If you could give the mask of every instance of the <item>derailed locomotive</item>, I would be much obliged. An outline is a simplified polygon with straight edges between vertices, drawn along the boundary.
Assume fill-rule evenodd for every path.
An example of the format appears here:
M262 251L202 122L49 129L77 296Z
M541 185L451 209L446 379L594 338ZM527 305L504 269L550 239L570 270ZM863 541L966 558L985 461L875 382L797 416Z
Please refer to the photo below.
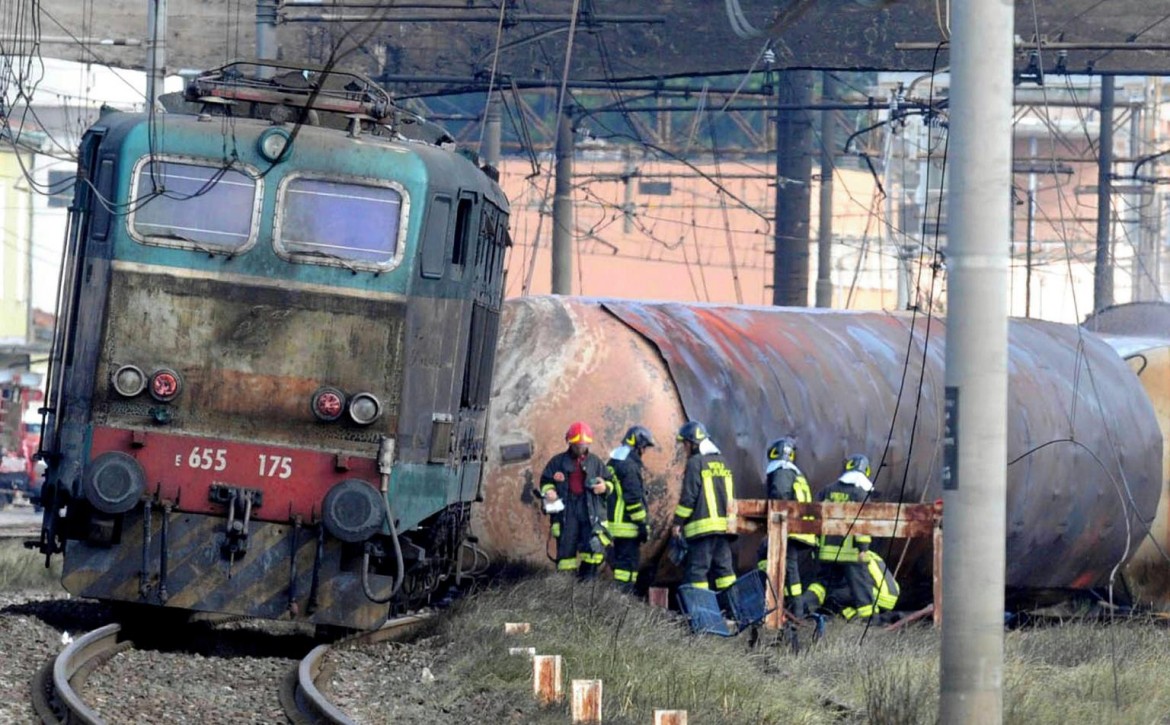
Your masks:
M396 108L384 91L363 77L326 70L233 64L193 80L186 93L187 113L106 114L84 134L70 221L41 455L48 464L40 551L64 556L63 585L76 596L357 628L377 627L395 607L421 601L457 576L471 503L479 494L485 423L500 307L509 208L493 171L456 152L442 130Z

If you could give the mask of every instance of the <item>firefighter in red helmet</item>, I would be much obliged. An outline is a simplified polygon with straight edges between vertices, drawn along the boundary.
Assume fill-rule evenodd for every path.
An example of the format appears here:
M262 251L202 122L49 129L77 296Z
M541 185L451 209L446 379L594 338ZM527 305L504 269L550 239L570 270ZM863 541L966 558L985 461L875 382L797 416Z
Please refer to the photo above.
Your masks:
M606 518L606 498L613 490L603 460L588 451L594 434L585 422L575 422L567 430L565 437L568 449L550 458L540 477L540 491L544 498L545 509L551 516L552 533L557 543L557 571L576 572L582 580L594 579L605 558L605 552L612 540L604 525Z

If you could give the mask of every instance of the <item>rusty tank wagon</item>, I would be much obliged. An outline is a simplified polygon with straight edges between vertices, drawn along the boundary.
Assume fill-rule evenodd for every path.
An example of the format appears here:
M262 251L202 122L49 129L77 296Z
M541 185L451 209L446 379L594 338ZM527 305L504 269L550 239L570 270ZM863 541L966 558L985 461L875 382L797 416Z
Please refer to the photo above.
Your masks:
M484 504L472 518L481 546L494 555L547 566L548 523L532 490L544 461L562 448L562 433L572 419L589 420L597 433L595 451L604 457L631 423L647 425L663 445L647 454L649 500L655 538L643 547L644 573L669 581L678 574L661 554L678 490L682 459L673 445L674 431L688 418L703 420L734 469L738 497L763 498L764 446L777 435L792 434L799 440L798 461L815 491L834 480L846 455L864 452L875 464L875 490L883 501L929 502L941 498L945 324L922 315L543 297L529 297L505 302L489 426L491 448L484 476ZM1009 393L1007 581L1010 592L1027 596L1083 590L1106 585L1114 568L1151 535L1165 539L1165 527L1154 523L1165 486L1162 431L1151 398L1125 361L1101 338L1070 326L1018 318L1009 324ZM912 547L903 565L929 582L929 569ZM740 536L740 569L751 566L757 540Z

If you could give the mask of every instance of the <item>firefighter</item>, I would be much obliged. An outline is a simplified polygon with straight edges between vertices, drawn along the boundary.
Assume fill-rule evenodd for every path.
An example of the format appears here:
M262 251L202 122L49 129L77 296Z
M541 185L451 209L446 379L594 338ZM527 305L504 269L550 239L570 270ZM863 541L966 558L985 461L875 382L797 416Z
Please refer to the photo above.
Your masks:
M827 587L843 613L852 612L846 619L851 619L853 614L866 612L865 616L872 615L875 599L872 579L868 570L869 548L872 539L869 535L850 534L846 536L822 536L818 553L818 558L825 582L819 589L818 596L823 602ZM869 459L863 455L853 455L845 460L844 469L838 480L818 494L817 500L831 503L866 501L873 489Z
M589 452L589 446L593 441L593 432L585 422L574 422L567 430L565 437L568 449L550 458L540 477L540 490L545 502L545 510L550 513L552 534L557 542L557 570L567 572L576 572L581 580L594 579L605 557L605 549L612 541L605 527L605 498L614 488L607 479L605 466L599 457Z
M679 503L675 511L672 530L675 537L685 537L687 545L684 581L697 588L708 589L713 574L715 589L722 590L730 587L736 580L730 547L730 518L734 505L734 486L732 472L717 448L710 439L704 425L697 421L688 421L678 431L677 438L684 450L686 464Z
M812 501L811 491L804 475L795 464L796 444L794 437L786 436L770 442L766 454L766 489L768 498L808 503ZM809 554L817 550L816 534L808 533L788 535L785 565L785 606L798 619L804 617L803 580L800 565L801 559L810 559ZM759 547L757 556L759 570L766 572L768 541L766 537Z
M637 578L639 561L639 545L649 540L646 503L643 482L644 465L642 457L647 449L656 445L648 428L636 424L626 432L621 446L613 451L607 464L614 492L608 497L607 519L606 526L613 539L613 569L614 579L625 592L633 593Z
M868 551L865 571L872 594L873 604L856 607L847 604L852 595L851 589L842 581L834 590L830 591L821 583L815 582L810 585L801 598L804 606L809 613L828 603L828 608L838 610L848 622L856 617L864 619L876 614L880 616L895 609L900 593L900 588L884 560L873 551Z

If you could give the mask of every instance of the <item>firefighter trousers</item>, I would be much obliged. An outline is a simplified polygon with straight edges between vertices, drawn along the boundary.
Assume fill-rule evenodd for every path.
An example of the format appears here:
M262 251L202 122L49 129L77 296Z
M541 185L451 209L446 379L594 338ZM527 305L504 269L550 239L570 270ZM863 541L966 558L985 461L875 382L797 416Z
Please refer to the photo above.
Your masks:
M592 577L598 568L604 561L604 548L595 551L594 528L590 515L589 506L586 495L569 495L564 498L565 508L553 522L555 531L559 528L557 539L557 571L571 571L578 572L585 577Z
M640 543L638 539L633 537L614 538L612 567L615 581L619 583L632 585L636 583L639 563L639 553Z
M701 589L710 589L709 579L713 578L715 589L722 590L732 585L736 580L730 546L731 537L725 535L715 534L687 540L687 555L685 563L685 582Z

